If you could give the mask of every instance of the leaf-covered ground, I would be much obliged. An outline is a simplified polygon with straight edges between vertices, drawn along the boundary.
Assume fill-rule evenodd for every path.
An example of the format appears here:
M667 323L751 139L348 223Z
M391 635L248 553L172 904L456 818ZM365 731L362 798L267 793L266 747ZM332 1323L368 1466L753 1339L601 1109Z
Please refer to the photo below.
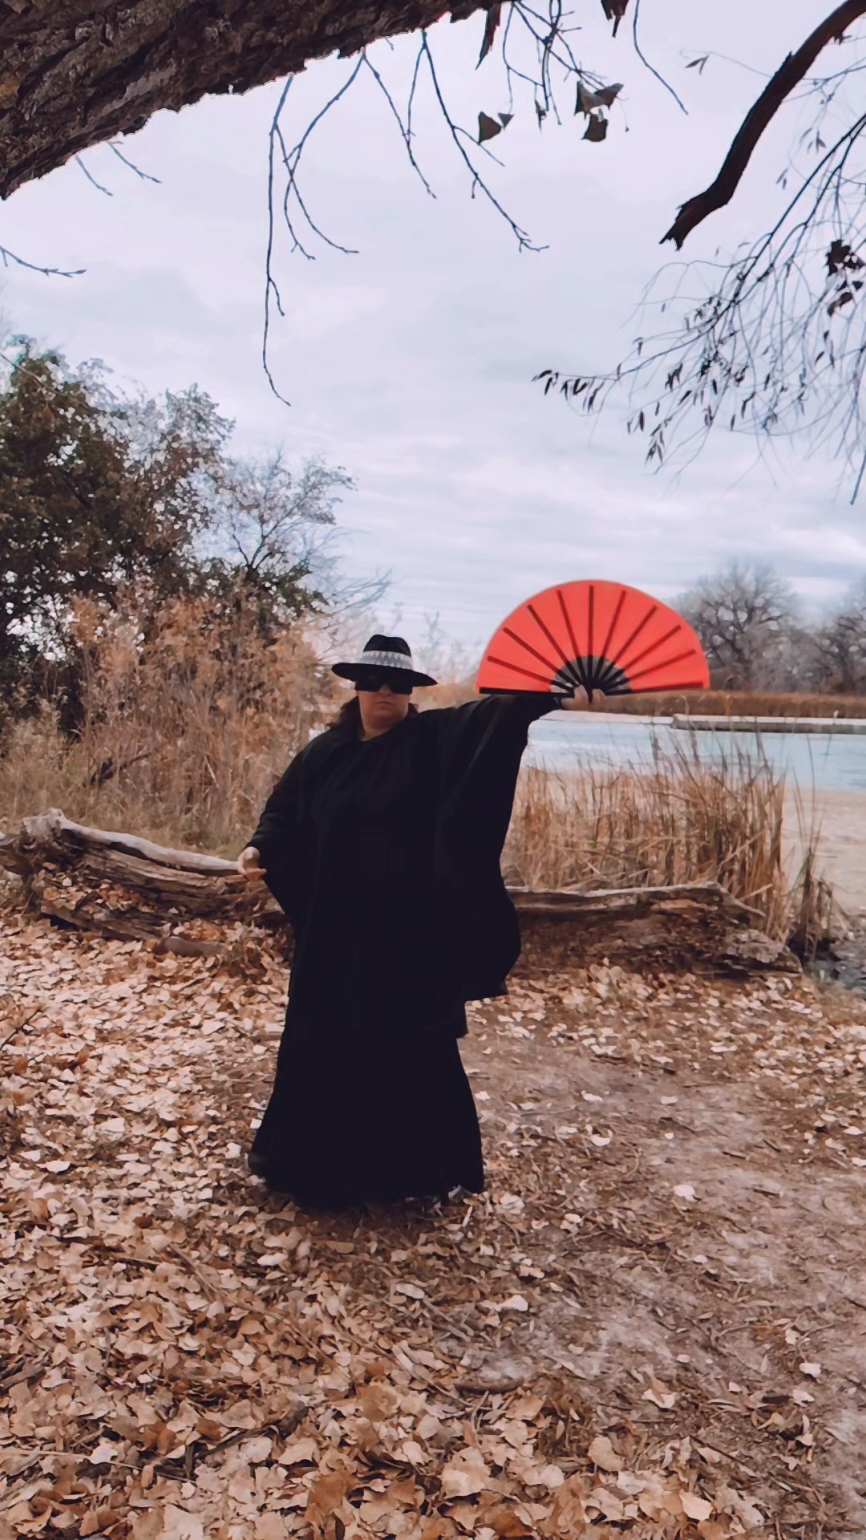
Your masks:
M490 1187L482 1197L318 1216L300 1211L247 1175L242 1154L268 1091L286 987L283 965L268 956L256 980L7 917L0 935L3 1197L0 1401L0 1540L30 1534L226 1540L495 1537L685 1537L862 1535L866 1526L866 1300L861 1229L866 1168L866 1001L795 978L740 984L679 977L649 981L610 968L515 982L509 998L477 1009L464 1050L483 1120ZM311 1088L328 1120L328 1086Z

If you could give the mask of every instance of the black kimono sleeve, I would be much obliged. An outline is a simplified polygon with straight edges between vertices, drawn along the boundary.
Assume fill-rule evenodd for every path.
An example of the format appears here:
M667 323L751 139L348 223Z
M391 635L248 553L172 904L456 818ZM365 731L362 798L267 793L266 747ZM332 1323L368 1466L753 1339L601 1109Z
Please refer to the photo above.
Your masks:
M558 707L559 697L528 692L510 695L489 695L460 707L437 712L440 724L440 767L443 791L443 811L455 833L459 826L462 839L468 839L479 858L499 860L510 820L519 768L532 723Z
M440 797L434 858L436 872L445 900L449 948L459 970L465 1000L502 993L506 976L520 954L518 919L505 889L499 862L509 825L521 759L532 723L557 707L560 701L549 694L525 694L488 696L461 707L429 713L431 734L435 735L439 761Z
M310 878L309 836L304 827L305 775L305 755L303 751L290 764L272 791L249 843L259 851L268 887L296 929L303 917Z

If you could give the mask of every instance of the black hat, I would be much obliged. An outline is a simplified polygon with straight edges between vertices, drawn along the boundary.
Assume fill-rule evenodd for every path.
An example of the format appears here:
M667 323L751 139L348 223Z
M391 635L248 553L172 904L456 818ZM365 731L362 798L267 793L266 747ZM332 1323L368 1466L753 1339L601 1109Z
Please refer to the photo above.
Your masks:
M437 682L430 676L414 669L409 644L402 638L374 634L365 644L362 654L354 660L339 662L332 666L332 672L341 677L356 682L360 673L362 677L365 670L372 668L397 672L404 678L408 676L414 686L432 686Z

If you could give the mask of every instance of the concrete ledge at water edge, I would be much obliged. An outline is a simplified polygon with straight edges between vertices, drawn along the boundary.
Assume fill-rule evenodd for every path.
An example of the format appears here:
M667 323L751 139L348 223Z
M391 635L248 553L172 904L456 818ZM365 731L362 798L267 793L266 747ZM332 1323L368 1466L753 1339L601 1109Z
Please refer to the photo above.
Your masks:
M669 720L672 729L721 732L748 732L757 734L792 733L866 735L866 719L837 717L813 718L798 717L698 716L685 714L672 716Z

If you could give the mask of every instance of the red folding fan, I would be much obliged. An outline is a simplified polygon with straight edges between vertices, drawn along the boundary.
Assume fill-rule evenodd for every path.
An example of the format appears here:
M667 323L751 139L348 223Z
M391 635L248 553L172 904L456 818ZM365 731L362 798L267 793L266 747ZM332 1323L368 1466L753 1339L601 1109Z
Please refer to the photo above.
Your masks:
M692 628L672 609L639 590L613 581L574 581L546 589L517 607L498 629L485 652L476 683L482 693L545 691L568 695L580 684L591 697L594 689L610 695L655 691L702 689L709 687L709 671L702 645Z

